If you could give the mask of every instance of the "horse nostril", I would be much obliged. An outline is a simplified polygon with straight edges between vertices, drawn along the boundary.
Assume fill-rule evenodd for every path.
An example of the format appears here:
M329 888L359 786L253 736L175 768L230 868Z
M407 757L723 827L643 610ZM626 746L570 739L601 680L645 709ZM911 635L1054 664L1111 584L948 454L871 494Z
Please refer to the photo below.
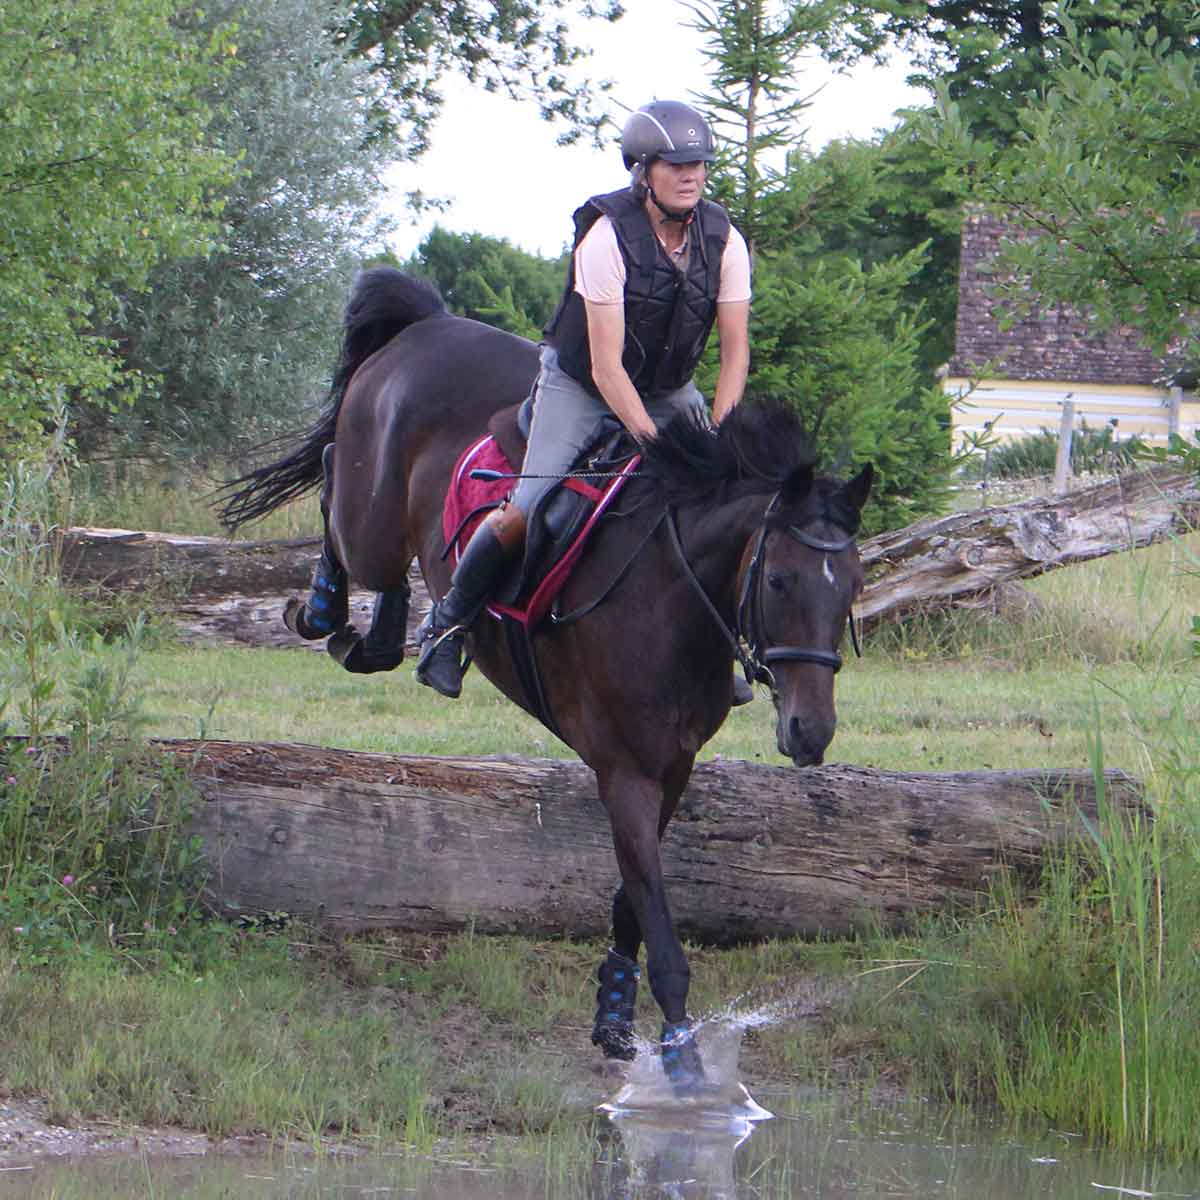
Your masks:
M834 730L833 726L822 721L804 721L794 715L789 721L787 727L789 751L793 754L800 752L813 756L818 762L832 739Z

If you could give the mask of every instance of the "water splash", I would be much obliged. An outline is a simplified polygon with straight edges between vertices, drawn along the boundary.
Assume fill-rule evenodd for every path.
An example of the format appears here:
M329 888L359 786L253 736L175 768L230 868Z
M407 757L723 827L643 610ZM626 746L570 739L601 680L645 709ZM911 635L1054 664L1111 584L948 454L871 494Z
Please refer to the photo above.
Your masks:
M693 1094L679 1095L664 1075L658 1045L638 1039L636 1060L624 1065L623 1080L613 1096L597 1107L606 1114L620 1137L622 1185L612 1195L662 1196L680 1200L720 1200L736 1196L734 1153L752 1134L757 1124L771 1119L773 1114L758 1104L738 1078L738 1059L745 1030L771 1022L764 1011L739 1012L732 1006L727 1011L706 1017L692 1028L704 1064L707 1086Z
M631 1114L692 1114L708 1125L733 1122L745 1138L755 1122L771 1119L773 1114L758 1104L738 1078L738 1065L742 1040L747 1029L762 1026L774 1020L765 1009L740 1013L731 1006L728 1010L707 1016L696 1023L693 1030L704 1066L707 1086L694 1094L678 1094L663 1072L658 1044L636 1038L637 1058L624 1066L622 1079L615 1094L597 1107L614 1119Z

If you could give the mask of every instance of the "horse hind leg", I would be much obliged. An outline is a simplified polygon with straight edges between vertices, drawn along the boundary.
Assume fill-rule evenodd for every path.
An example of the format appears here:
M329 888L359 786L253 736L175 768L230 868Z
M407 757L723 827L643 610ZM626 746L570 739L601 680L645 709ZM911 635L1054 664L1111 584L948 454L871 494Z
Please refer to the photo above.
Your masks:
M313 574L310 594L306 602L294 597L288 600L283 615L285 625L304 640L313 640L333 636L346 627L349 619L348 576L334 550L329 533L329 507L332 488L334 460L334 443L329 443L322 453L322 465L324 480L320 501L324 534L321 554Z
M287 627L306 640L328 637L327 650L336 662L353 673L370 673L393 669L403 661L411 590L406 579L398 587L377 594L370 629L364 638L349 621L349 575L338 558L329 533L329 520L335 462L335 444L331 443L323 450L322 465L324 480L320 502L324 531L322 552L313 576L312 590L306 602L294 597L286 603L283 618Z

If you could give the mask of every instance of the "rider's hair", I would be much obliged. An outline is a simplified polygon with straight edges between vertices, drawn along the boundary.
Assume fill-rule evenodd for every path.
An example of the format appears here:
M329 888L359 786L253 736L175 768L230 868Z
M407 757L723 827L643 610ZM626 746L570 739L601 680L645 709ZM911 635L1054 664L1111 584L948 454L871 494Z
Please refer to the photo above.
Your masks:
M646 167L640 162L634 164L630 172L630 191L635 201L640 204L644 202L649 193Z

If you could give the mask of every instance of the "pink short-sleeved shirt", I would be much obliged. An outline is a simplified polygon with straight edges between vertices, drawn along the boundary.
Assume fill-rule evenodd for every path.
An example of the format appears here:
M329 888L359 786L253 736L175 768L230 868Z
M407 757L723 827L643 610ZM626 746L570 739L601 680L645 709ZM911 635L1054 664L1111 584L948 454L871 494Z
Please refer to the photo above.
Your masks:
M602 305L624 303L626 272L613 224L608 216L601 216L596 220L575 251L575 290L589 302ZM722 259L718 303L744 302L751 300L751 274L748 250L744 239L738 230L731 226ZM676 257L681 259L686 241Z

